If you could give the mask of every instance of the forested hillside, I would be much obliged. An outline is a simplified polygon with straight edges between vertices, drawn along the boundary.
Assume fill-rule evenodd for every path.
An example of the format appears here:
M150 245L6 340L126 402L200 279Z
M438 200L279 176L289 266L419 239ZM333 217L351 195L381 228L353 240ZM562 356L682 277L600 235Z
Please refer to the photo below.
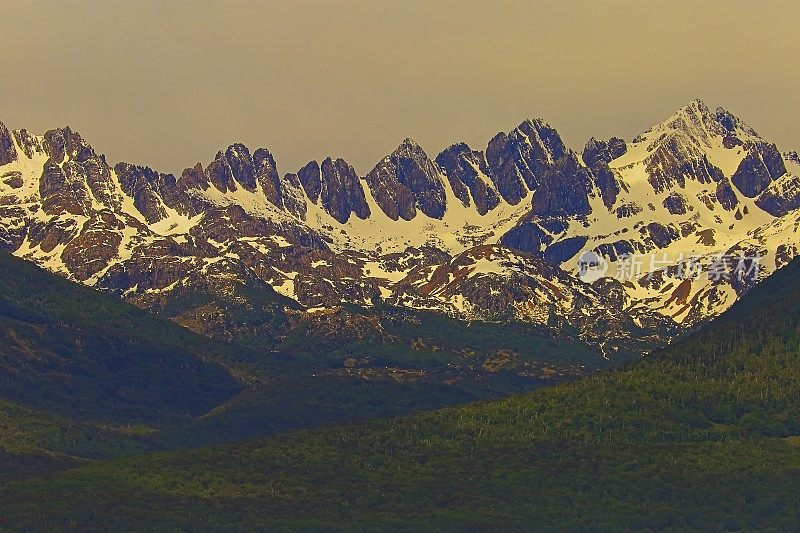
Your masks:
M200 528L292 526L326 528L488 527L594 529L599 528L794 529L800 526L800 414L800 353L798 347L800 320L800 264L797 260L768 279L711 326L638 363L579 381L501 400L336 428L298 432L272 439L93 463L43 479L31 479L10 485L1 494L6 525L14 527L133 527L145 523L162 527Z

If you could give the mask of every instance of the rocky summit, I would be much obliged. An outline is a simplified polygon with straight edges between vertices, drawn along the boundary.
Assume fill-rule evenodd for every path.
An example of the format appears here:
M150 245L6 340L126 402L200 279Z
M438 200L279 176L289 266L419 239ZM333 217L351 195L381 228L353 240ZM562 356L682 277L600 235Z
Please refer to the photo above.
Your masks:
M434 157L409 138L362 177L342 158L329 158L281 175L270 150L235 144L217 153L210 163L192 165L177 176L132 163L110 163L78 133L64 127L38 135L0 125L0 247L75 281L118 295L141 308L162 308L194 291L247 298L230 287L258 284L285 297L299 313L343 306L371 307L377 304L435 311L468 321L527 321L547 327L556 336L574 336L597 347L608 358L621 344L638 338L666 342L676 334L719 315L760 280L796 256L800 218L800 159L794 151L783 152L727 110L709 108L698 99L633 139L589 140L580 154L565 145L557 130L541 120L526 120L511 131L495 134L482 151L457 142ZM602 258L603 272L591 281L582 276L579 259L588 251ZM185 324L207 334L215 317L199 310ZM684 271L690 259L704 274L688 277Z

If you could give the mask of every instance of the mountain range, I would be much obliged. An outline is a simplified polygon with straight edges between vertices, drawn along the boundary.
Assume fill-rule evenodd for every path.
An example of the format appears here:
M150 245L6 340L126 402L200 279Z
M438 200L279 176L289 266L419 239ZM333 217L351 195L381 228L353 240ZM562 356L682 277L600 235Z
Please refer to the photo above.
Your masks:
M586 342L606 360L645 352L720 314L756 283L796 256L800 200L800 159L795 152L783 152L734 115L696 100L628 142L619 138L591 139L580 153L566 147L557 131L542 120L526 120L509 132L497 133L482 151L457 142L433 158L409 138L362 177L342 158L328 158L282 175L268 149L232 144L206 165L198 163L177 176L130 163L111 164L79 134L65 127L38 135L0 125L0 247L46 269L172 319L204 335L225 339L258 336L283 338L289 324L319 320L315 315L346 314L350 325L375 309L386 307L437 312L468 323L519 321L545 327L553 336ZM736 275L735 266L726 260L717 276L687 276L682 271L689 258L706 269L719 268L721 256L749 259L748 276ZM580 279L578 259L590 251L603 258L609 271L591 284ZM632 258L638 261L636 268L622 276Z
M798 413L800 294L798 247L800 156L768 142L732 113L694 101L630 141L591 139L580 153L565 146L557 131L539 119L493 137L482 152L457 142L432 159L410 138L362 177L343 159L330 158L281 176L271 152L236 144L175 177L140 165L111 163L68 127L37 135L0 126L0 530L282 529L737 530L797 528L800 417Z

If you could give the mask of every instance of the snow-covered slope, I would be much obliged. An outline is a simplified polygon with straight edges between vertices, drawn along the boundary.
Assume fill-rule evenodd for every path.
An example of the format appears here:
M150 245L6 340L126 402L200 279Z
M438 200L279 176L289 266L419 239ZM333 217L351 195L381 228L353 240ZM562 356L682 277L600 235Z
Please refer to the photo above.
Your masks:
M565 146L556 130L540 120L526 120L511 132L495 134L483 152L457 142L433 159L410 138L361 177L345 160L329 158L281 176L270 151L233 144L207 165L196 164L177 177L127 163L111 166L81 136L67 128L48 131L43 137L0 127L0 246L74 280L119 294L144 308L169 299L170 292L200 282L224 285L253 279L268 283L278 292L310 308L351 303L368 306L380 300L396 305L439 310L469 320L519 319L543 324L558 332L572 327L600 346L607 337L670 335L678 324L690 326L721 313L758 280L751 261L746 272L736 271L735 256L757 257L762 278L797 254L800 195L800 160L794 152L783 154L735 116L696 100L628 143L620 139L590 140L581 155ZM578 258L592 251L608 262L604 278L591 285L580 280ZM686 276L689 261L702 265L703 275Z

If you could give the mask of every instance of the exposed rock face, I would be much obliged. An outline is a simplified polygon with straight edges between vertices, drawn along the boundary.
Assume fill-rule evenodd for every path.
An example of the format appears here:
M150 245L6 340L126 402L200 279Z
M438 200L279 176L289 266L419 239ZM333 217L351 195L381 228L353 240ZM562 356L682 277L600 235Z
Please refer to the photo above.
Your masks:
M75 171L75 165L68 166L66 170L51 160L45 165L41 180L39 191L42 201L43 210L49 214L58 214L69 213L73 215L85 215L84 206L87 202L85 183Z
M575 257L581 249L585 246L588 241L588 237L582 236L575 236L566 238L554 243L545 250L544 259L554 265L560 265Z
M45 165L39 189L43 204L47 212L55 213L60 211L75 214L84 214L94 209L94 204L98 203L108 208L118 208L120 200L117 195L117 186L104 157L97 154L82 138L79 134L73 132L68 128L48 131L45 135L43 148L49 159Z
M515 205L527 196L528 191L534 191L533 212L541 216L583 216L591 212L588 199L592 186L592 175L580 163L576 154L565 147L558 133L552 128L540 120L527 120L508 135L503 133L497 135L490 142L486 155L488 170L498 190L507 203Z
M471 150L464 142L450 146L437 156L436 162L447 177L456 196L466 206L470 206L470 197L480 215L484 215L498 206L500 202L500 198L488 176L489 171L485 156L482 152Z
M800 207L800 177L789 174L786 174L774 182L757 198L756 203L759 207L774 216L778 217L783 216Z
M231 169L222 151L218 152L214 161L210 163L206 169L206 172L209 177L211 184L219 191L224 193L229 191L232 192L237 190Z
M120 233L112 230L121 230L123 226L117 219L109 218L93 219L91 224L83 228L79 235L67 243L61 258L78 281L85 281L105 268L117 254L122 238Z
M490 141L486 154L489 171L501 196L510 204L515 205L527 196L527 191L536 189L540 185L540 180L548 168L565 155L566 149L557 132L541 120L527 120L509 134L499 133Z
M583 151L582 156L583 160L588 167L592 168L599 163L609 163L613 160L624 155L627 151L627 146L624 140L613 136L609 141L598 140L593 137L587 143Z
M592 169L592 174L594 178L595 185L600 192L601 197L606 208L611 209L615 204L620 192L620 184L617 178L613 172L609 167L607 163L601 161L596 163Z
M556 131L540 121L527 121L509 136L498 136L492 141L498 145L504 141L509 156L504 163L494 167L501 172L500 177L493 175L496 184L517 182L521 188L533 190L532 208L529 214L500 239L503 244L544 258L558 264L574 256L587 241L582 235L560 241L561 236L567 229L564 219L587 217L592 211L589 199L594 195L595 181L602 182L603 187L597 187L607 203L613 206L619 187L616 179L606 163L598 160L596 167L599 179L590 170L583 166L574 152L566 149ZM520 196L514 193L512 200Z
M210 207L211 203L196 195L196 191L208 191L212 186L208 177L201 163L197 163L194 167L185 169L175 183L174 187L169 186L173 179L171 175L164 176L164 187L160 189L165 204L183 215L194 216L200 214Z
M268 151L262 148L257 150L252 156L247 147L241 144L230 145L224 152L218 152L215 159L205 170L209 182L220 192L236 191L239 187L254 193L260 184L267 199L274 205L278 207L282 206L281 183L274 159Z
M233 177L237 183L247 190L252 191L256 191L255 169L254 162L248 148L242 144L234 144L227 148L224 156Z
M366 180L374 198L383 211L394 220L400 218L411 220L416 214L417 208L430 218L442 219L446 209L446 199L445 190L438 169L419 145L411 139L406 139L396 150L382 161L367 175Z
M763 143L751 146L748 153L730 180L743 195L749 198L754 198L765 190L772 180L777 179L786 173L785 165L781 156L775 145Z
M620 219L633 217L637 215L643 211L643 208L639 205L635 203L626 203L621 205L614 210L615 215Z
M709 162L706 155L697 153L698 148L694 147L687 149L680 136L676 135L661 145L649 159L647 168L651 185L657 193L671 189L677 186L683 188L688 178L703 183L718 182L723 176L721 170Z
M689 212L689 206L686 198L682 193L673 192L663 200L663 205L672 215L683 215Z
M22 177L22 173L18 171L9 171L11 172L4 173L0 175L0 179L7 185L13 189L18 189L24 186L24 181Z
M611 243L605 243L597 247L594 251L600 255L607 258L611 261L616 261L625 256L629 256L635 253L641 253L645 251L645 248L637 242L633 242L626 240L619 240Z
M309 163L296 173L280 174L271 152L235 144L218 153L209 164L196 164L177 177L123 162L112 168L77 134L65 127L38 137L22 130L8 133L16 160L0 169L0 246L81 282L112 292L144 307L168 305L172 297L190 297L196 288L247 299L247 290L225 294L226 287L267 286L299 306L369 305L376 302L438 310L464 318L535 320L558 331L590 331L592 318L609 327L635 309L642 324L656 324L665 317L693 325L722 311L755 282L687 281L674 275L676 266L623 282L607 279L601 283L615 294L612 299L592 297L573 276L580 253L593 250L617 267L627 254L660 254L665 247L709 257L732 250L778 250L772 270L800 251L800 182L791 155L788 175L781 155L732 114L694 102L631 142L590 140L580 156L566 147L555 130L540 120L522 122L515 130L494 136L485 152L460 143L450 146L432 161L418 144L408 139L362 178L341 158ZM588 316L587 304L603 307Z
M721 126L722 130L720 133L724 136L723 145L727 148L731 148L742 145L743 141L739 137L740 132L747 136L758 137L757 132L745 124L737 117L719 106L713 116L715 122ZM703 103L699 102L699 107L707 109Z
M592 177L588 170L580 165L575 153L569 153L554 162L552 166L546 169L540 179L539 187L535 190L532 201L533 205L533 213L540 216L562 216L566 217L587 215L592 212L589 203L589 197L592 187Z
M17 160L17 154L11 134L5 125L0 121L0 166L8 164Z
M321 188L320 195L323 207L334 219L341 223L346 222L350 217L351 213L355 214L358 218L365 219L370 216L370 211L361 182L354 169L342 159L333 160L327 157L321 165Z
M44 137L45 141L45 150L52 162L60 164L67 158L79 163L82 163L96 156L94 151L83 139L79 134L67 127L46 132Z
M640 229L641 234L648 240L654 244L656 248L664 248L680 237L680 232L671 225L666 225L654 222Z
M412 191L398 180L396 176L396 170L388 158L376 166L367 176L366 181L372 195L383 212L391 219L397 221L400 217L404 220L412 220L416 215L416 200Z
M282 196L280 176L278 172L276 163L271 153L267 149L259 148L253 155L254 172L256 176L256 180L259 184L265 196L270 203L277 207L282 206Z
M714 144L721 138L724 145L731 149L744 144L740 137L755 135L755 133L726 111L719 109L712 113L702 101L695 101L680 110L667 121L660 126L658 137L654 138L655 133L649 131L633 141L641 141L645 136L652 141L646 161L648 179L655 192L659 193L670 190L677 186L683 188L688 180L704 183L718 182L724 177L724 173L708 159L707 148Z
M730 211L736 208L739 203L738 198L728 178L723 178L718 184L715 195L719 203L725 210Z
M297 175L307 196L312 203L316 204L319 198L321 189L321 173L319 164L315 161L311 161L298 171Z
M298 176L294 174L287 174L281 182L282 190L281 195L284 208L290 213L302 220L306 220L307 206L303 188Z
M523 178L523 172L530 173L519 152L519 141L514 135L510 136L504 133L499 133L490 142L486 153L487 163L496 188L506 202L512 205L518 204L528 193L528 189Z
M609 163L627 153L627 146L625 141L614 136L607 141L591 138L583 150L582 159L592 172L594 179L595 185L600 192L604 205L610 209L615 203L620 191L620 186L616 177L609 167Z
M538 257L543 257L547 247L554 242L555 238L566 230L567 226L561 221L557 219L550 220L534 217L533 214L529 214L501 238L500 242L504 245L517 250L530 253Z
M125 163L120 163L115 166L115 171L123 191L132 198L136 208L144 216L148 223L156 223L167 216L160 192L163 188L162 183L166 178L147 167L137 166Z
M23 129L19 130L15 130L13 133L14 138L23 154L29 159L33 158L35 154L40 154L44 153L44 143L42 138L34 135Z

